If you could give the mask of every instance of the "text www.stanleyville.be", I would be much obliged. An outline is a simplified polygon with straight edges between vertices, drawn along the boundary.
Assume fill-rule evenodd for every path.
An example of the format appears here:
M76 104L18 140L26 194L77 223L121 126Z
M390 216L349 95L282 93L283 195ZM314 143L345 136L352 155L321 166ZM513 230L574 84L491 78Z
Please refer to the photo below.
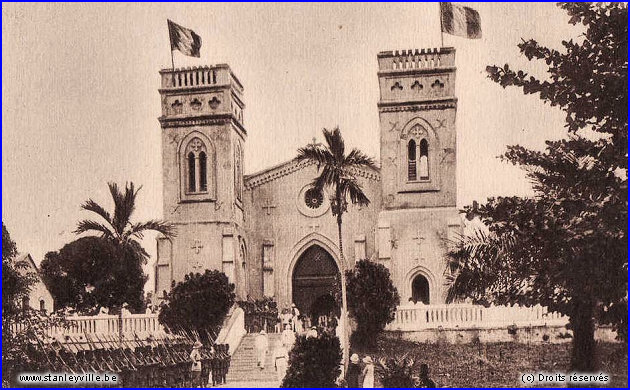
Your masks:
M82 374L62 373L23 373L18 375L18 382L25 384L76 384L74 385L85 384L114 385L118 383L118 375L113 373L86 373Z
M610 378L608 374L602 373L597 374L575 373L546 373L538 372L536 373L524 373L520 375L521 382L525 384L605 384L609 382Z

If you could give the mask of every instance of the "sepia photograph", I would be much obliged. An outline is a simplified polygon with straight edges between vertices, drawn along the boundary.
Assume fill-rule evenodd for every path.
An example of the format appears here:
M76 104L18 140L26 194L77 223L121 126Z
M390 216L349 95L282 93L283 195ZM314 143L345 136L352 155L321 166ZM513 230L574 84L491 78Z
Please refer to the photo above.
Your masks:
M628 27L627 3L470 2L378 3L2 3L2 387L373 388L628 387L628 137Z

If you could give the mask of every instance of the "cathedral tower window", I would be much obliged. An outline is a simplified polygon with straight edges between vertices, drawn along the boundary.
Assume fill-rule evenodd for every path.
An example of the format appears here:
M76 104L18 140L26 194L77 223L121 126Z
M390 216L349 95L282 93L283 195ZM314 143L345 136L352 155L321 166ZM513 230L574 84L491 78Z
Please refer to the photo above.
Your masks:
M429 180L429 165L428 156L429 158L428 151L428 142L425 138L420 141L420 148L419 171L419 175L421 180Z
M195 156L193 152L188 153L188 162L187 166L188 172L188 191L191 192L195 192L196 188L195 162Z
M200 189L203 193L207 191L207 158L206 153L202 151L199 155L200 180Z
M188 184L187 188L189 193L199 193L207 191L207 160L206 147L203 141L198 138L193 138L188 144L186 148L187 156L187 170Z
M408 180L413 181L417 180L417 176L416 155L416 143L413 139L408 142Z
M215 152L214 146L204 134L194 131L183 139L180 145L180 176L181 200L196 200L200 201L215 200L216 183Z

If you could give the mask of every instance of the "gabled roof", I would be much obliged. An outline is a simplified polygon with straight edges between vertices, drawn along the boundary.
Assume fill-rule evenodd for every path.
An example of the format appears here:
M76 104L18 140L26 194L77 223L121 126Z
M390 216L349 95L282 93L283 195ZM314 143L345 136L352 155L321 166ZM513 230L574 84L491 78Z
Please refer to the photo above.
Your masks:
M314 164L313 162L305 161L299 162L295 159L293 159L249 175L245 175L244 180L245 189L250 190L269 182L294 173ZM380 170L365 169L361 169L356 171L357 176L363 177L375 181L380 181Z

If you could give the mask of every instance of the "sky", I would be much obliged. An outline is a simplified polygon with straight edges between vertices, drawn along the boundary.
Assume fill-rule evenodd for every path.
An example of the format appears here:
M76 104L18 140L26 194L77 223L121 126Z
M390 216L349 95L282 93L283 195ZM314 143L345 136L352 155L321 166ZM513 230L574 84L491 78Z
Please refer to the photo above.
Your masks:
M252 173L294 157L298 148L321 136L321 128L339 126L347 144L379 158L377 52L387 50L431 48L441 46L438 3L197 4L145 3L138 4L28 4L2 3L2 219L21 252L30 252L38 264L46 253L74 240L77 221L92 216L79 208L88 197L113 209L106 182L142 184L134 221L162 218L162 194L159 79L158 70L172 66L166 19L195 30L202 38L201 58L190 58L174 52L175 67L228 63L245 87L244 120L248 135L245 147L245 173ZM579 39L582 29L568 24L568 16L552 3L461 3L477 9L481 16L483 39L473 41L444 34L444 46L456 47L457 85L457 171L458 207L492 196L532 194L521 170L501 162L497 157L512 143L541 150L545 141L564 136L564 114L515 88L504 89L486 78L485 66L509 64L535 75L544 76L544 65L530 63L520 54L516 44L530 37L547 46L560 49L562 39ZM142 242L154 261L156 236L150 234Z

